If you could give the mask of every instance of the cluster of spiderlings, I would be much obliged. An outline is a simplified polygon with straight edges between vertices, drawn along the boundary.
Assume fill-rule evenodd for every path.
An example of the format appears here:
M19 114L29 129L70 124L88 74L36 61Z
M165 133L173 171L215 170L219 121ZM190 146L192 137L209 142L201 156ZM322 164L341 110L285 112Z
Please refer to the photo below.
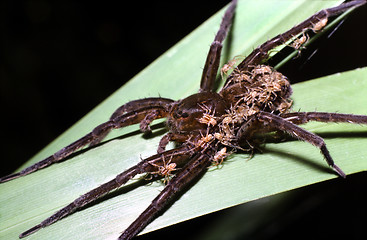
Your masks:
M239 148L234 143L238 141L237 132L242 124L249 120L250 117L261 111L265 111L279 113L283 113L288 112L292 104L292 101L289 97L292 92L289 82L286 77L269 66L263 65L259 65L257 66L253 66L250 70L242 71L236 69L232 72L230 80L221 92L225 96L233 100L231 106L228 112L223 116L223 120L218 124L219 129L213 136L224 145Z
M288 98L290 94L283 94L290 90L290 84L286 77L269 66L263 65L259 65L254 67L251 71L239 72L234 73L233 81L237 81L238 78L241 82L241 87L246 89L242 95L243 96L236 96L238 100L235 104L234 107L240 106L245 109L247 116L250 116L262 110L267 111L278 111L282 113L286 112L291 106L291 102ZM284 96L288 96L284 99L280 98L280 96Z

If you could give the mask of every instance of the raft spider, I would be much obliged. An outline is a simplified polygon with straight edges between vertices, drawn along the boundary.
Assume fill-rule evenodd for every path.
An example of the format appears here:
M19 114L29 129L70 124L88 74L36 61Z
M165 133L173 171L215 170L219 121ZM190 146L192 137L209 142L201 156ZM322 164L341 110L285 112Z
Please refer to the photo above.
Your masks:
M110 120L96 127L89 134L69 145L42 161L20 172L1 178L2 183L28 174L50 165L55 162L62 160L85 145L96 145L103 139L110 130L140 123L141 131L150 131L149 125L153 120L166 117L169 131L162 139L159 145L159 153L143 160L138 164L120 174L116 178L85 194L38 225L21 234L20 237L24 237L65 217L80 208L124 184L136 175L143 173L160 173L160 167L165 164L164 159L170 159L170 164L176 164L172 170L177 170L173 178L168 182L166 187L143 213L125 231L119 239L130 239L140 232L145 226L151 222L154 218L179 191L188 185L204 172L217 156L225 154L223 148L228 152L233 152L237 149L244 149L242 145L250 143L254 140L258 132L265 132L282 131L314 145L319 148L326 161L339 176L345 177L344 173L334 162L322 138L297 126L310 121L333 122L347 122L363 124L367 124L367 116L347 114L318 112L290 112L291 102L290 97L292 92L290 84L285 76L268 66L264 66L264 60L268 59L268 54L274 47L284 44L295 36L308 30L312 30L323 25L324 19L365 3L365 1L354 1L321 11L288 31L273 38L258 47L241 62L228 77L224 87L217 93L213 91L214 85L218 70L222 43L227 34L231 24L237 1L233 1L224 16L218 32L211 46L203 72L199 92L181 100L176 101L162 97L137 100L126 103L113 113ZM176 141L178 145L174 150L164 150L169 141ZM221 136L207 142L208 136Z

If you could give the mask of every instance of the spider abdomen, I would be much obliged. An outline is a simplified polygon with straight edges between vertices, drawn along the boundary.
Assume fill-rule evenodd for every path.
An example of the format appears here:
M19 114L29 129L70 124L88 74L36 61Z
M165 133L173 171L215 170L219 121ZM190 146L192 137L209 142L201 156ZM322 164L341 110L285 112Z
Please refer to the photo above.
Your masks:
M229 77L226 84L220 92L221 96L229 101L231 106L223 116L223 120L218 125L219 129L214 135L222 144L233 147L237 145L241 133L240 129L255 125L256 119L255 115L261 111L271 112L277 114L288 112L292 104L292 100L289 98L292 92L290 84L288 80L284 75L270 67L265 65L252 66L246 70L235 69Z

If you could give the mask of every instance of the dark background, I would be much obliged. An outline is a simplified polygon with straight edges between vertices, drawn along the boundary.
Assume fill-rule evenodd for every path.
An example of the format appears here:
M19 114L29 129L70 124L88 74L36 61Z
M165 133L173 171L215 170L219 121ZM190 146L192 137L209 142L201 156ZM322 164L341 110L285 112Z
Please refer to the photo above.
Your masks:
M1 46L0 79L2 124L1 135L2 143L1 147L2 159L1 176L10 173L35 154L145 67L225 5L228 1L197 1L187 0L182 2L168 3L161 1L121 1L117 4L109 2L47 1L8 1L0 2ZM304 51L301 57L287 64L281 71L292 80L306 80L367 65L366 5L352 14L329 39L324 37ZM335 191L332 195L342 199L339 206L344 207L348 205L362 207L357 215L340 216L340 221L349 222L343 218L358 218L362 212L366 217L366 172L349 177L346 181L335 180L306 188L307 196L320 194L334 186ZM203 222L210 222L207 216L186 224L181 224L168 230L159 231L155 234L163 238L180 235L188 237L191 231L181 231L178 229L195 228L193 223L198 222L196 229L204 229ZM327 232L338 218L335 216L320 223ZM321 220L316 210L316 216L304 216L305 219ZM306 60L315 49L319 50L310 60ZM329 205L320 204L319 209L330 209ZM367 236L365 229L360 235ZM147 240L154 236L147 235ZM366 219L360 219L365 224ZM282 228L285 233L290 232ZM325 199L330 201L333 197Z
M193 1L189 1L170 5L160 1L145 1L144 4L134 1L118 1L121 3L101 2L56 1L9 1L1 2L0 11L2 32L1 37L1 71L2 139L6 140L2 146L2 162L6 162L6 168L2 168L1 175L12 171L44 147L145 67L225 5L225 1L210 4L206 1L205 7Z

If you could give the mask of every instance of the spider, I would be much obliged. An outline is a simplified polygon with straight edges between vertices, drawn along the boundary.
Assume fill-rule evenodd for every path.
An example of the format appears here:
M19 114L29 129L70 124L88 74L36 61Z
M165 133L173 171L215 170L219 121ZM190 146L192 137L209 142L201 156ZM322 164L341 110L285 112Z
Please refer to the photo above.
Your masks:
M139 123L141 131L149 133L151 121L161 118L167 118L168 133L162 137L156 154L143 160L136 165L119 174L113 179L88 192L37 225L22 233L19 237L24 237L52 224L111 191L123 185L138 174L146 173L167 178L167 183L165 187L142 214L123 232L119 239L131 239L146 227L173 199L180 192L204 173L212 165L219 165L225 157L236 151L251 150L258 144L258 137L266 133L283 132L318 147L327 163L340 177L345 178L345 174L334 162L322 138L298 126L310 121L331 122L343 122L359 124L367 124L367 116L337 113L315 112L292 112L291 85L285 76L265 64L271 50L290 41L296 41L296 50L300 49L299 43L303 44L308 39L300 40L297 36L309 30L317 32L325 26L328 17L337 15L351 8L365 4L366 0L358 0L345 3L333 8L322 10L284 33L278 35L256 48L229 74L222 89L218 93L213 90L218 71L222 44L230 28L237 2L233 0L224 15L218 31L211 45L204 67L199 92L178 101L160 97L142 99L129 102L123 105L114 112L108 121L97 126L88 134L45 159L19 172L1 178L0 182L3 183L34 172L62 160L79 149L87 145L93 146L99 143L111 130ZM177 143L176 149L166 150L167 144L173 141Z

